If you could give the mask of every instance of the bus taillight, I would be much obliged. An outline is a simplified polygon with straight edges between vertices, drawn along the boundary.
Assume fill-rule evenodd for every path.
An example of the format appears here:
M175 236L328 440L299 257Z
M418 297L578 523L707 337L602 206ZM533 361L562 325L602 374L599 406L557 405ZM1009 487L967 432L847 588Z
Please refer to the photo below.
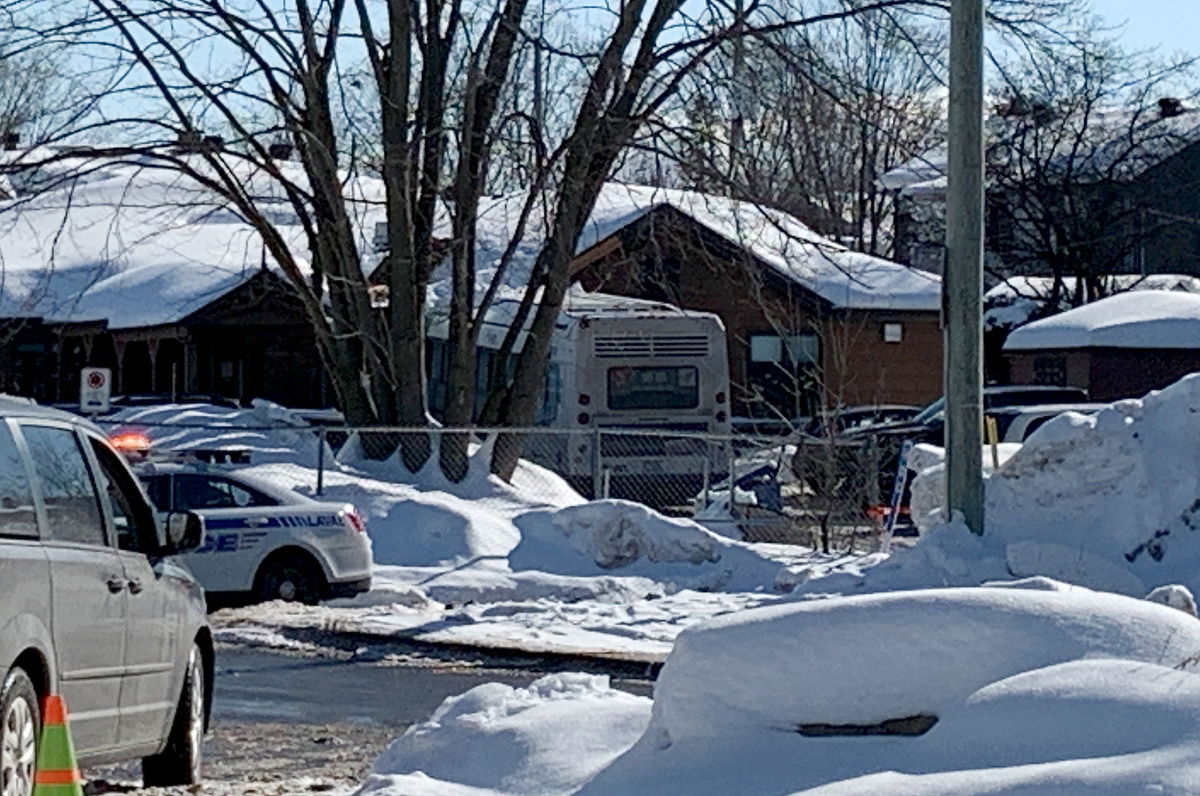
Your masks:
M586 406L590 404L590 395L581 393L578 397L578 403L583 406Z
M590 421L590 415L585 412L581 412L577 417L577 421L579 425L587 425Z
M725 393L723 391L716 394L715 399L716 403L720 404L724 404L726 399Z

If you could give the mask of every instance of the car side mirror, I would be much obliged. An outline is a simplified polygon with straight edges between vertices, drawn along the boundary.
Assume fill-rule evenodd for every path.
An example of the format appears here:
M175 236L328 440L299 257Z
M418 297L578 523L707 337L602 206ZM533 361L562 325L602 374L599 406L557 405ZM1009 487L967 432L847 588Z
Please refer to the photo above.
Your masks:
M197 513L193 511L176 511L168 514L165 523L165 543L161 551L163 555L173 555L193 550L202 544L205 532L205 523L203 518Z

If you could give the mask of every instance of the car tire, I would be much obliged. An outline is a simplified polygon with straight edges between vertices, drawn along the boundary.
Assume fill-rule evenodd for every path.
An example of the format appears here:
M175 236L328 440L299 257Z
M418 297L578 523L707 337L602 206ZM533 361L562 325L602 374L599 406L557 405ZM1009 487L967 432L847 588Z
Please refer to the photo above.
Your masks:
M160 787L199 784L201 777L202 742L206 727L206 700L205 696L206 680L203 656L198 645L193 645L189 656L181 695L166 747L161 753L142 759L143 782L145 787Z
M289 554L270 559L260 569L256 578L255 595L258 601L263 602L278 600L313 605L317 604L323 596L326 586L323 574L318 566L308 558L299 554Z
M8 674L0 690L0 794L7 796L29 796L33 793L37 750L41 726L40 702L32 682L23 669L15 666Z

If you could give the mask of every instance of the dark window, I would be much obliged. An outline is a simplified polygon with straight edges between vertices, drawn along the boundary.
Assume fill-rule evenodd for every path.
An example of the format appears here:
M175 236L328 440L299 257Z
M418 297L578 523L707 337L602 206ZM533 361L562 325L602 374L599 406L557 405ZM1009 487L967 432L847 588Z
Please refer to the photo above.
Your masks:
M175 476L174 493L174 510L190 510L239 508L278 505L277 501L261 492L245 485L235 483L225 478L195 474L181 474Z
M610 368L607 373L608 387L608 408L615 410L661 409L689 409L699 406L698 368L692 366L680 367L626 367Z
M793 419L814 414L820 398L818 373L820 361L820 339L814 331L790 335L766 334L754 334L749 337L749 356L746 365L747 388L750 395L750 411L753 416Z
M47 514L49 538L56 540L99 545L106 545L106 539L97 495L83 452L74 430L54 427L22 426L22 432L26 440L42 492Z
M1066 369L1065 356L1037 356L1034 361L1034 383L1055 386L1066 386Z
M157 475L144 478L143 482L146 488L147 494L153 505L157 510L165 512L170 510L169 483L169 477L165 475Z
M158 547L157 534L154 517L141 495L134 480L115 453L103 444L95 440L91 440L93 451L100 466L97 478L100 495L110 508L119 549L131 551L152 552Z
M7 425L0 420L0 535L36 537L38 533L36 514L25 462Z

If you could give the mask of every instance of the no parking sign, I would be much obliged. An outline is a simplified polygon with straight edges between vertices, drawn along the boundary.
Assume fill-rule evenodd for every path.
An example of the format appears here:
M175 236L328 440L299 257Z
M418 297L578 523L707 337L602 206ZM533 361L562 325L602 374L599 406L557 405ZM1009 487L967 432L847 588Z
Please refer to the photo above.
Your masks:
M111 386L111 371L107 368L82 368L81 375L80 408L84 414L96 414L107 413L110 408Z

